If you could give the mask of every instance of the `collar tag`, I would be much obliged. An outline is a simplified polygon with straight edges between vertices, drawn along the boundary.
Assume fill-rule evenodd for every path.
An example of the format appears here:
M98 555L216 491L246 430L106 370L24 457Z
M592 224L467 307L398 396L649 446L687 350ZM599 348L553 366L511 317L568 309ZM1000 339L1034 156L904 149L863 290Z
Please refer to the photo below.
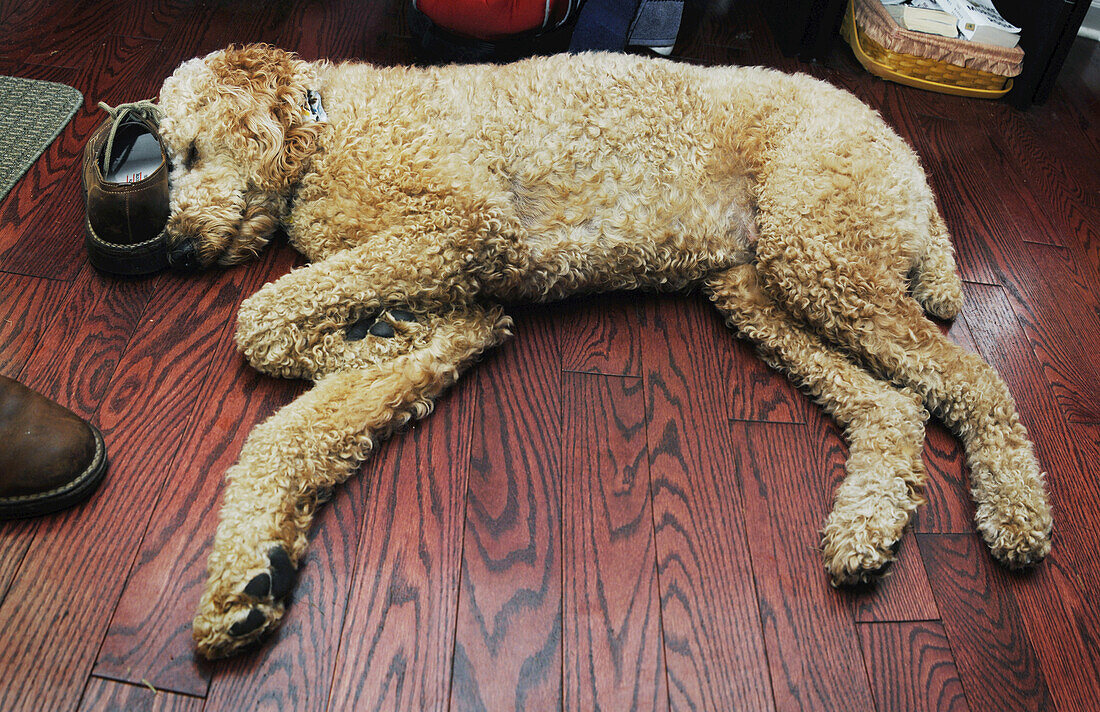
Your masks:
M315 121L326 122L328 121L327 115L323 107L319 92L309 89L306 93L305 103L304 107Z

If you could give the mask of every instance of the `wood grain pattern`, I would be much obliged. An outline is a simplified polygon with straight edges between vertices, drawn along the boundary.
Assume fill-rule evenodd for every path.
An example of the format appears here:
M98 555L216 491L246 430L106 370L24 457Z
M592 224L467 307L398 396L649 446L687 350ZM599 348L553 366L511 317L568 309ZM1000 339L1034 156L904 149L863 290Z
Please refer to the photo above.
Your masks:
M353 0L341 0L337 2L299 4L295 8L296 14L281 26L278 41L281 46L295 46L304 58L312 59L354 60L388 65L413 62L414 42L405 26L405 8L399 3L360 3Z
M1097 571L1082 570L1069 561L1068 548L1056 542L1055 548L1039 567L1025 575L1011 578L1011 591L1017 602L1023 624L1027 631L1040 664L1055 708L1062 712L1089 712L1096 707L1097 692L1100 688L1100 602L1095 595Z
M644 344L647 428L665 649L672 709L766 709L772 706L771 689L762 632L735 449L727 423L727 391L710 385L740 378L726 367L729 349L738 347L731 333L721 323L710 304L700 299L648 300Z
M1096 277L1068 251L1039 245L1028 245L1014 266L1017 275L1007 293L1012 297L1014 312L1023 327L1061 411L1070 422L1100 423L1100 365L1093 363L1094 344L1100 343L1100 283L1094 284ZM1064 308L1068 301L1079 305L1080 314L1068 315ZM1034 279L1041 279L1042 285L1029 284Z
M0 521L0 602L2 602L15 575L18 570L29 547L37 532L38 522L37 518L28 520L10 520Z
M122 280L102 275L86 263L75 279L63 305L54 312L48 325L35 341L36 347L20 377L24 384L61 403L81 417L89 418L98 410L119 362L125 353L149 300L159 283L156 277L137 280Z
M94 674L137 684L146 681L159 688L195 695L206 695L211 669L194 658L190 624L205 578L205 564L216 524L224 473L233 464L251 427L304 389L303 383L270 379L255 372L238 356L232 337L238 303L265 283L288 271L296 258L290 250L269 250L256 268L236 274L243 284L233 303L225 306L223 328L212 346L211 379L199 387L199 394L226 394L218 399L198 398L194 415L182 437L180 450L167 473L165 488L153 506L154 512L95 663Z
M913 623L880 623L859 626L860 637L878 712L969 712L969 707L953 661L953 656L949 641L942 625L932 622Z
M940 617L912 531L907 530L896 561L891 567L887 575L873 585L856 589L850 593L855 608L855 620L862 623L892 621L923 621L938 620Z
M572 322L546 310L526 310L516 314L516 337L480 366L473 376L477 396L465 517L462 575L458 605L451 710L542 710L560 707L562 695L562 582L561 429L562 395L559 338L572 328Z
M997 266L999 284L1004 284L1013 299L1014 308L1039 356L1062 407L1073 421L1100 423L1100 371L1083 352L1081 344L1100 342L1100 318L1067 318L1062 308L1068 298L1090 306L1094 312L1100 305L1093 283L1070 257L1048 247L1027 244L1018 224L1008 219L983 198L993 183L1006 181L1011 172L995 165L982 169L994 161L990 140L984 133L972 132L965 141L949 142L945 136L957 131L956 124L921 116L928 147L924 154L942 157L946 163L944 173L949 176L955 190L973 207L972 225L982 225L989 233L981 242L988 253L983 260ZM997 190L999 195L1007 193L1008 187Z
M46 152L17 184L4 202L0 222L0 270L59 279L72 279L85 264L84 231L85 211L81 189L80 172L84 145L92 133L107 117L96 105L99 100L113 105L154 95L163 74L153 70L156 41L112 36L94 47L76 75L69 82L84 94L85 101L72 120ZM29 70L19 73L33 76L47 70L24 65Z
M0 689L0 708L12 710L73 707L89 672L156 499L176 453L179 441L207 376L211 348L224 334L241 285L213 273L189 280L165 279L117 368L97 415L111 458L110 475L89 502L44 520L0 608L0 645L11 653L0 659L0 677L18 682ZM185 311L171 308L180 303L193 305ZM53 660L54 665L40 665L42 659Z
M204 701L200 698L176 694L144 685L129 684L92 676L89 679L78 712L202 712Z
M984 710L1052 710L1053 706L1041 668L1033 650L1010 587L1005 586L1005 574L993 568L993 563L976 535L922 535L917 537L946 631L955 652L955 661L968 701L973 708Z
M747 342L731 340L728 347L730 367L726 379L729 383L729 417L734 420L743 420L782 423L806 423L808 410L817 407L808 396L802 393L784 376L767 365Z
M616 375L641 376L641 345L644 307L637 294L617 293L608 295L599 295L569 300L553 308L563 326L561 330L561 368L565 370Z
M984 358L1000 372L1017 399L1021 420L1028 428L1041 464L1046 469L1054 512L1056 532L1051 556L1013 590L1032 644L1045 669L1060 671L1049 681L1050 691L1060 708L1085 710L1099 683L1094 677L1096 666L1081 668L1081 660L1100 660L1100 619L1093 606L1082 603L1100 578L1091 574L1100 570L1100 537L1089 523L1100 505L1100 486L1090 473L1096 454L1088 449L1088 441L1079 441L1067 425L1021 328L1006 294L1000 289L972 286L970 292L972 311L966 317Z
M912 90L866 74L843 44L817 65L781 56L755 3L735 3L723 18L686 18L677 53L691 63L761 65L806 72L868 100L919 151L954 235L969 302L948 336L985 356L1007 380L1048 475L1056 517L1054 549L1048 560L1026 576L1004 573L975 536L962 451L938 424L928 426L929 503L920 510L891 577L872 590L830 590L814 549L846 454L834 426L727 332L703 300L617 295L523 309L515 341L442 401L435 416L392 442L322 510L286 625L257 651L214 667L195 664L187 627L202 576L222 476L249 427L302 386L259 378L234 357L228 340L232 308L274 266L268 261L192 281L165 275L137 281L104 279L86 268L78 165L85 140L105 117L94 105L148 97L179 62L234 42L269 41L316 58L408 63L417 48L403 17L407 3L129 0L0 0L0 73L63 82L81 89L86 101L72 122L0 204L0 373L20 377L107 428L113 463L103 490L85 505L58 515L0 526L0 709L129 710L559 708L566 632L602 625L563 611L561 539L578 533L560 508L560 455L613 449L597 436L578 443L561 440L563 406L622 435L649 469L654 522L615 541L651 539L660 617L645 663L664 667L667 706L679 709L831 709L1010 708L1001 698L1064 712L1092 712L1100 685L1100 533L1094 525L1100 501L1099 361L1091 345L1100 341L1100 51L1094 42L1077 42L1048 104L1022 113L1000 104ZM564 369L642 377L642 382L565 374L578 389L596 388L592 404L560 397ZM640 574L620 559L598 568L591 559L567 571L604 581ZM592 687L614 687L614 664L589 673ZM642 630L636 624L620 633L621 649L637 650ZM653 597L644 591L605 589L612 602ZM150 691L141 678L200 696ZM853 622L935 616L943 621ZM644 446L631 430L644 420Z
M461 562L464 509L474 409L474 390L462 381L439 402L434 414L383 446L363 473L370 479L368 507L361 532L360 550L329 701L329 709L441 709L447 706L451 685L451 666Z
M563 538L563 707L567 709L615 710L669 709L660 622L660 600L650 492L643 380L566 372L563 377L563 411L562 502L563 518L567 525Z
M1001 181L1017 175L1029 176L1030 198L1054 228L1053 244L1075 247L1092 241L1098 234L1094 218L1100 211L1100 200L1095 193L1098 183L1095 170L1089 170L1090 146L1080 138L1080 132L1072 132L1063 117L1047 117L1046 121L1020 119L1012 114L1003 114L989 128L990 138L1013 169L1009 175L990 176Z
M817 418L806 426L737 422L731 425L745 502L746 522L758 594L776 710L874 710L852 617L850 596L830 587L818 553L818 532L823 524L836 484L843 475L844 450L834 425Z
M42 339L45 332L65 303L72 285L66 282L12 274L0 274L4 286L0 291L0 374L18 379L24 370L30 357Z

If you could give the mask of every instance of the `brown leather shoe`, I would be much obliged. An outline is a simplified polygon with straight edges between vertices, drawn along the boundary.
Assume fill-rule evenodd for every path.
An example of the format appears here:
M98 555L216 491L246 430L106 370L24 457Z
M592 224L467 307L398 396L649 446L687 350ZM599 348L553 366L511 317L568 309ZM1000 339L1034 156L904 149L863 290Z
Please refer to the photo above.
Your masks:
M0 519L31 517L56 511L73 505L88 497L102 480L107 468L107 454L102 436L97 429L67 409L13 380L0 375Z
M169 214L168 159L158 133L158 108L150 102L138 102L113 108L100 103L112 117L97 129L84 148L83 185L86 209L87 246L90 261L97 269L114 274L129 275L147 274L168 267L164 227Z

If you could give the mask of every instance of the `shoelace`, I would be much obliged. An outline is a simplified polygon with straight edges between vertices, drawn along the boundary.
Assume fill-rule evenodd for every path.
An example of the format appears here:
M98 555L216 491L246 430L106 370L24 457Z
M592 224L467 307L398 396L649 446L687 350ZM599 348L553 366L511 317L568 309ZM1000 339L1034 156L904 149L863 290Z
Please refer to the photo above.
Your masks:
M116 133L124 119L132 113L157 125L163 112L152 100L141 100L136 102L123 103L113 107L104 102L99 102L99 107L109 114L113 121L108 137L105 151L103 157L103 174L109 173L109 165Z

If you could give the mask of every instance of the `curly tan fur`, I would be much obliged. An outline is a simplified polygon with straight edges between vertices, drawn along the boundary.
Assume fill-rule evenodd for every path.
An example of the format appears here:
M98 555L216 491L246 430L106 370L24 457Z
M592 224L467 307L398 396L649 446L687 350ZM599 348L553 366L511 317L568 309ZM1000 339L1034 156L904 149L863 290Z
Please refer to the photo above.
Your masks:
M1043 477L1006 386L986 363L950 343L921 312L952 319L963 305L950 239L916 155L875 113L850 95L810 78L755 68L706 68L602 54L534 59L510 65L417 69L306 62L269 46L227 49L184 64L164 83L162 132L174 159L170 232L174 242L193 242L202 264L231 264L257 254L281 225L294 246L314 262L262 288L241 306L236 341L251 365L275 376L313 378L317 386L254 430L229 474L224 504L194 631L199 651L211 657L232 653L278 623L284 611L271 552L281 548L296 567L304 552L313 512L331 487L344 480L395 425L428 414L432 402L481 352L508 337L510 324L497 302L519 299L546 301L595 290L703 288L733 328L757 344L762 356L811 393L843 427L851 448L847 471L822 535L825 567L836 585L870 580L891 563L903 530L922 500L924 423L930 410L956 431L967 450L979 529L996 557L1011 567L1032 564L1049 552L1051 519ZM302 107L307 89L320 92L329 121L315 122ZM349 337L348 325L375 315L383 330L360 339Z

